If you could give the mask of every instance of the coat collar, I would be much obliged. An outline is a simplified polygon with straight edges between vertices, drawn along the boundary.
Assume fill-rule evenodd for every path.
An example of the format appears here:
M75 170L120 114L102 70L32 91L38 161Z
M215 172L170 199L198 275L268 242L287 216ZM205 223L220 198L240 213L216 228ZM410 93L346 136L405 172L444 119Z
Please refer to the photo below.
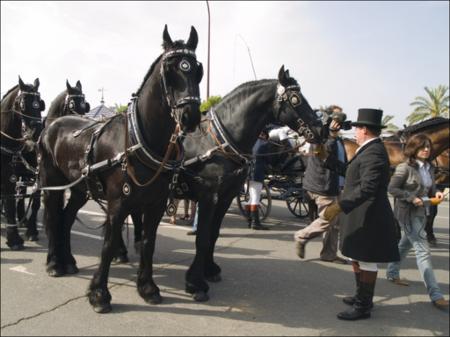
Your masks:
M382 143L380 138L375 138L375 139L368 142L361 147L359 149L352 159L347 163L349 164L362 153L370 146L374 144Z

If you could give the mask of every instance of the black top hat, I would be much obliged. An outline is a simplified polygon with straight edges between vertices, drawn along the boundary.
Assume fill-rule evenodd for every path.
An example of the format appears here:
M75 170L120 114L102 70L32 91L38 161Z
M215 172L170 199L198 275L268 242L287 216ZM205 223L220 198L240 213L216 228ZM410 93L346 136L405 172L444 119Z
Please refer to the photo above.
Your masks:
M356 122L352 122L352 126L366 126L380 128L385 128L386 126L381 124L383 112L382 110L365 108L363 108L358 110L358 117Z

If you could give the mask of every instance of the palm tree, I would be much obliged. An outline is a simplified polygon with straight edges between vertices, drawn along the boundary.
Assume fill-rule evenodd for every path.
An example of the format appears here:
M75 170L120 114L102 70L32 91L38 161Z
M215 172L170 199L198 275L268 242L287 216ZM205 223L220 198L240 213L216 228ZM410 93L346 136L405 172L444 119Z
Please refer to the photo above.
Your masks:
M449 98L448 91L449 87L444 85L440 85L436 88L430 88L426 87L424 88L428 95L428 97L418 96L410 105L415 107L414 111L407 117L407 122L408 120L410 126L411 125L426 119L436 117L448 117L449 113Z
M386 127L385 131L388 132L394 133L399 130L399 127L397 126L393 123L390 121L395 117L391 115L385 115L382 120L382 125L385 125Z

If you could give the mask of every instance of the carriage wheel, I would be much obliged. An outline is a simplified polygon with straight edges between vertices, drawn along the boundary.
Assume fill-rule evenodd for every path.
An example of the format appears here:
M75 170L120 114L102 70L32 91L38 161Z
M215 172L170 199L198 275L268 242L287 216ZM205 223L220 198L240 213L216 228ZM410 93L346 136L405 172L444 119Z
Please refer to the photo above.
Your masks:
M292 214L299 218L303 218L308 216L309 214L309 209L308 202L305 198L298 196L291 196L286 199L286 203L289 210Z
M261 192L259 210L259 215L261 221L265 220L270 213L271 209L272 198L271 195L270 190L266 183L263 183L263 188ZM248 180L243 186L240 193L237 197L237 203L241 213L245 218L245 205L249 202Z

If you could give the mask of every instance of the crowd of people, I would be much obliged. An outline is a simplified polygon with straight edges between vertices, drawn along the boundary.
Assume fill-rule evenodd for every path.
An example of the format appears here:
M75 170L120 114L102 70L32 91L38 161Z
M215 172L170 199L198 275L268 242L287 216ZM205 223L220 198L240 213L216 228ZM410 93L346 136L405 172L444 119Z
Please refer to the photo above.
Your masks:
M357 121L352 123L356 133L356 141L359 146L354 157L348 162L339 132L346 117L341 107L332 105L325 112L330 116L329 137L325 144L311 146L303 181L303 188L317 207L317 218L308 225L294 233L296 252L300 259L304 259L308 240L323 235L323 247L319 255L322 261L344 264L351 263L355 277L355 295L342 298L343 302L353 307L336 315L341 320L356 320L370 317L372 308L379 263L388 263L386 278L396 285L407 286L408 282L400 278L400 265L412 247L415 251L417 265L432 303L439 309L448 310L449 305L438 285L432 267L429 244L435 244L431 220L437 211L437 206L443 199L443 193L435 189L433 167L430 158L433 143L425 134L416 134L409 139L404 150L406 161L396 167L395 172L391 178L389 158L380 137L381 131L385 126L381 124L383 112L377 109L359 109ZM255 229L269 229L259 222L258 207L264 174L266 146L269 134L266 129L261 135L253 150L255 161L250 181L250 200L247 210L249 227ZM388 191L395 199L393 211L388 198ZM338 240L340 250L344 258L338 256Z
M434 168L430 160L433 143L425 134L414 135L407 142L404 149L406 161L397 166L392 176L387 152L380 138L383 111L376 109L359 109L357 121L350 123L355 129L355 136L358 147L354 157L349 161L339 132L347 117L340 106L331 105L324 112L328 118L329 137L324 144L310 146L303 181L303 188L317 207L317 217L308 225L294 233L295 249L299 259L305 259L307 242L322 235L323 246L319 256L321 261L342 264L351 264L355 278L355 295L342 298L351 308L338 314L337 318L344 320L356 320L370 317L372 309L379 263L387 263L386 278L395 285L408 286L408 282L400 277L401 264L410 250L414 248L418 268L432 303L439 309L448 310L449 304L438 285L432 266L429 244L436 244L431 221L437 213L437 206L443 199L443 193L437 190L434 180ZM249 201L244 205L249 228L256 230L269 230L268 226L261 224L259 212L261 193L270 154L269 141L273 139L290 147L287 127L268 125L261 133L253 149L254 158L249 176ZM187 233L196 235L197 209L195 203L191 203L191 216L188 212L189 205L185 202L185 215L183 219L191 221L193 228ZM388 197L388 191L394 198L394 209L392 210ZM339 249L343 257L338 256ZM170 222L175 223L175 216Z

